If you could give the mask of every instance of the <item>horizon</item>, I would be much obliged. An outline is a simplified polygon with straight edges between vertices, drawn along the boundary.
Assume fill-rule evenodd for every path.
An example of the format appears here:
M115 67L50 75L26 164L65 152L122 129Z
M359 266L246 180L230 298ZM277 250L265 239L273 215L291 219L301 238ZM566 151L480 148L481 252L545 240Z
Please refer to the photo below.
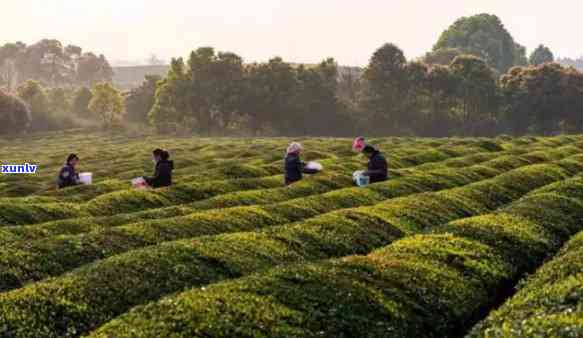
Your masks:
M57 39L66 44L74 44L106 56L115 67L125 64L144 65L152 53L167 62L173 57L187 56L190 51L203 46L211 46L218 50L236 52L247 62L261 62L278 55L290 63L317 63L328 57L333 57L340 65L360 67L365 66L375 49L387 42L394 43L403 49L408 59L418 58L431 49L441 33L460 17L483 13L493 14L498 16L517 42L527 47L528 54L540 44L548 45L557 57L576 58L583 54L583 50L575 45L577 28L583 25L577 18L583 5L563 0L562 5L546 6L532 6L530 2L520 0L510 3L499 0L487 1L472 1L450 0L436 4L428 4L418 0L393 5L376 1L367 1L365 6L342 0L323 0L317 3L300 0L292 4L283 1L232 3L219 0L202 8L187 0L167 0L163 6L151 0L127 0L122 3L106 0L96 3L81 3L73 1L31 0L24 4L12 0L8 0L0 20L9 27L18 27L5 34L2 43L18 41L31 44L45 38Z

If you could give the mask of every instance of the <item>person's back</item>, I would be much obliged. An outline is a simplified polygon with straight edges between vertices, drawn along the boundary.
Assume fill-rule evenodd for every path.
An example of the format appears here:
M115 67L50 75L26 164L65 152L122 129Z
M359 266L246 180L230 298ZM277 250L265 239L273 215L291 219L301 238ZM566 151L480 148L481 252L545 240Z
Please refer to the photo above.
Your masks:
M296 153L286 154L285 161L285 181L286 185L302 180L303 176L303 163L300 159L299 154Z
M173 161L169 160L169 153L158 149L154 151L154 156L156 159L156 163L154 175L153 177L146 177L144 178L148 185L154 188L167 187L172 185L172 172L174 168Z
M378 150L370 146L366 146L362 152L369 158L368 169L365 173L366 176L369 176L370 180L370 183L373 183L385 181L388 179L388 164L386 159L384 155Z
M57 181L57 185L59 189L74 186L79 184L79 176L76 171L75 166L79 159L76 154L70 154L67 159L65 165L61 169L58 176Z

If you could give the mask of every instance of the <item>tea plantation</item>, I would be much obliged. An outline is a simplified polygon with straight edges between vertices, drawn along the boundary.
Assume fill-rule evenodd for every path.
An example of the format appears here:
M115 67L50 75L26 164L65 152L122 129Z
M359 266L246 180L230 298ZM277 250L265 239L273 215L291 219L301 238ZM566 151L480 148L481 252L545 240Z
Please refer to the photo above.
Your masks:
M38 164L36 175L0 175L0 337L95 337L106 338L129 337L583 337L583 136L470 139L379 138L367 140L388 155L390 180L362 188L352 187L351 173L366 166L366 159L352 152L350 139L300 138L305 148L302 159L319 161L326 170L289 187L283 185L283 153L290 139L278 138L232 139L171 138L90 133L71 131L0 140L0 161L4 164ZM134 190L129 180L152 172L151 149L159 147L169 150L175 162L174 186L156 190ZM54 189L57 172L70 151L80 155L79 171L93 173L93 184L58 190Z

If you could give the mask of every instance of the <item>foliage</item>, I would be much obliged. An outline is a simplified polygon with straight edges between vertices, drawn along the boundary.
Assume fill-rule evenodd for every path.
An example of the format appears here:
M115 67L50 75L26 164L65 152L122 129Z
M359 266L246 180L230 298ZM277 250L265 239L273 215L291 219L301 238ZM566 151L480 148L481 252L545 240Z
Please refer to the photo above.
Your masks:
M148 123L148 114L154 105L157 83L163 79L159 76L155 75L146 75L145 80L140 87L132 89L125 97L125 107L127 120L134 122L144 123Z
M90 111L99 116L103 124L106 128L110 128L120 122L121 116L124 111L123 103L123 99L120 93L108 83L102 83L94 86L92 93L92 98L88 107Z
M30 121L30 112L25 103L16 97L8 94L1 90L0 91L0 134L14 134L23 132L29 127Z
M442 33L433 49L434 52L440 49L447 48L458 48L468 53L476 55L485 60L488 65L496 70L500 73L504 73L513 66L518 65L523 65L526 59L524 48L516 43L510 34L503 25L498 17L494 15L484 14L481 14L470 17L465 17L458 19L455 23Z
M554 56L550 49L547 47L541 44L533 51L529 58L529 64L535 66L541 65L541 64L545 63L554 62Z
M583 142L579 136L500 138L377 138L368 140L387 153L391 167L391 180L361 188L351 187L350 173L366 164L350 150L350 139L313 138L302 140L306 148L303 159L320 161L327 171L286 188L283 184L281 157L289 138L175 138L152 136L135 138L117 134L68 132L34 134L0 150L0 156L18 162L33 156L44 166L37 176L0 176L0 192L14 196L0 199L0 335L13 337L136 336L208 336L275 335L285 331L295 335L354 335L386 333L389 328L403 336L449 336L465 334L473 322L495 306L524 273L533 270L581 228L583 185L581 178L568 179L583 171ZM128 180L150 169L150 148L157 144L171 152L176 162L174 187L140 191L130 189ZM81 170L94 172L94 184L53 191L42 187L52 182L72 143L81 149ZM18 192L9 189L25 182L33 188ZM424 74L423 67L411 63L411 74ZM48 154L38 152L45 147L55 150Z
M522 134L529 130L544 134L551 134L561 129L562 124L567 131L578 130L582 124L578 111L583 108L583 102L581 95L583 75L574 70L564 68L557 64L544 64L536 67L515 68L501 78L501 89L506 101L506 112L511 130L517 134Z
M89 105L93 96L93 95L90 89L86 87L81 87L76 91L71 108L73 113L77 116L84 118L87 118L91 116L91 113L89 109Z
M34 44L28 46L20 42L6 44L0 47L0 85L5 84L13 88L21 84L28 79L35 80L51 87L70 85L90 85L102 81L111 81L113 73L109 64L103 55L97 56L90 52L83 53L82 48L77 46L71 45L64 46L60 41L52 39L44 39Z

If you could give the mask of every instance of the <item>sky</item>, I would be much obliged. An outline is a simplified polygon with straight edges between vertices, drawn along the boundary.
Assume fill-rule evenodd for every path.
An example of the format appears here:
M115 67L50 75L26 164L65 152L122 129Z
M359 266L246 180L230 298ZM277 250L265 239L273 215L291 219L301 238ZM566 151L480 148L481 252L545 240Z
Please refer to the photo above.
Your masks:
M290 62L313 63L332 56L342 65L364 66L374 51L385 42L395 43L403 49L408 59L419 57L432 48L440 33L460 17L483 13L497 14L518 43L526 46L529 52L541 43L548 45L557 56L577 57L583 55L583 41L579 32L583 31L583 0L558 0L551 2L536 0L402 0L286 0L213 0L207 1L185 0L0 0L0 43L20 41L30 44L44 38L55 38L67 44L76 44L86 50L104 54L114 64L122 60L143 63L152 53L165 60L172 57L188 55L190 51L202 46L212 46L221 51L232 51L242 56L247 62L264 61L278 55Z

